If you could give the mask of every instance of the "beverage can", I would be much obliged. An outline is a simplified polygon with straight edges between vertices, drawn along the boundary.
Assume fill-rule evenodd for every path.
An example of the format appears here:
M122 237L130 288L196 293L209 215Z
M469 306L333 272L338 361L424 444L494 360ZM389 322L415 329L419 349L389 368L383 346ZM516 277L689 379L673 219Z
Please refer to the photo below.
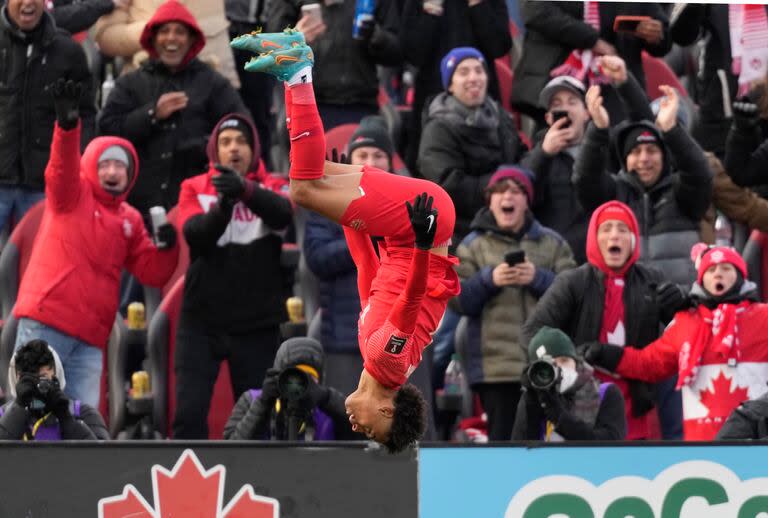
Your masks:
M140 302L133 302L128 305L127 312L127 327L130 329L143 329L146 327L145 310L144 304Z
M361 30L367 21L374 20L375 0L356 0L356 4L353 25L353 39L364 39Z
M166 243L160 241L157 236L157 232L160 226L164 225L168 221L166 212L164 207L160 206L154 206L149 209L153 232L153 235L156 246L161 247L166 245Z
M304 322L304 309L303 302L302 298L293 296L287 299L286 302L286 307L290 321L295 323Z
M147 371L137 371L133 373L131 380L132 396L134 398L139 398L147 396L150 392L149 377Z

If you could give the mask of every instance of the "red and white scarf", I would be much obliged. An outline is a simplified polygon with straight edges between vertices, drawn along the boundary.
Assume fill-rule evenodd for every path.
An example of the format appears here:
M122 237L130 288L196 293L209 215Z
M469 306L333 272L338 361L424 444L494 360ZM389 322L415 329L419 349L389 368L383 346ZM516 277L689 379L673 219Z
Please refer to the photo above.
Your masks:
M704 351L711 339L711 350L719 355L725 360L732 359L740 361L737 315L745 310L752 302L745 300L736 304L730 303L719 304L715 309L710 309L703 305L698 306L697 311L703 322L690 344L686 342L680 353L679 362L679 375L677 385L677 389L681 388L692 380L696 373L697 367L703 355Z
M766 16L765 6L749 4L729 4L729 25L732 61L732 73L738 77L738 97L746 95L749 91L752 82L762 80L768 71L768 16Z
M594 55L591 49L574 49L564 63L553 69L550 73L550 77L555 77L565 75L571 76L589 85L598 84L606 82L606 78L600 73L600 69L596 60L598 56ZM591 26L599 32L600 28L600 19L598 2L589 0L584 0L584 22Z

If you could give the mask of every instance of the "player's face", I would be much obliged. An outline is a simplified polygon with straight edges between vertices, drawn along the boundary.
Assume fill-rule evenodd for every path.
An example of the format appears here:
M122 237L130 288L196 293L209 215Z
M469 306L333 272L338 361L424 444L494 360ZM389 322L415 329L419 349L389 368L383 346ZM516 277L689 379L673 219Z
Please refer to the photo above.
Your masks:
M730 263L721 263L710 266L706 271L702 279L703 287L710 293L715 296L721 296L730 290L737 281L737 271L734 265Z
M390 400L388 404L363 394L358 390L348 396L345 402L346 409L353 432L364 433L367 438L382 443L386 442L388 438L392 423L393 404Z

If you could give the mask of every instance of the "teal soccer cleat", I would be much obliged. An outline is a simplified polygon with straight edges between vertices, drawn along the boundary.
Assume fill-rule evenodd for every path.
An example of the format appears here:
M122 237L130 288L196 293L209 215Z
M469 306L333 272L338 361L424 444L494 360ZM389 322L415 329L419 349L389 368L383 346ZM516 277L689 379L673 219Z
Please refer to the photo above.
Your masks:
M253 58L245 64L244 70L251 72L262 72L272 75L282 81L288 81L300 70L308 66L311 67L314 61L313 51L306 43L283 50L278 50L263 54Z
M284 50L289 48L306 44L303 33L291 28L287 28L281 33L261 33L256 31L236 37L232 40L230 44L233 48L250 51L251 53L262 54L279 50Z

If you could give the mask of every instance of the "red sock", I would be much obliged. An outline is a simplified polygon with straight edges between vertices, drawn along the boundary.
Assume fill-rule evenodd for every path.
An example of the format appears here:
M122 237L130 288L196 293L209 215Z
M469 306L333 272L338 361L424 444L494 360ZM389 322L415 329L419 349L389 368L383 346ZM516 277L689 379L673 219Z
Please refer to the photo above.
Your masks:
M285 112L285 117L286 127L290 136L291 122L291 115L293 103L291 90L285 82L284 85L284 94ZM289 146L289 163L293 163L293 156L292 147Z
M318 179L323 177L326 148L323 126L315 102L311 83L297 84L290 88L291 106L286 108L286 112L290 114L289 134L291 139L291 165L289 173L290 178L303 180ZM288 101L288 94L285 100Z

